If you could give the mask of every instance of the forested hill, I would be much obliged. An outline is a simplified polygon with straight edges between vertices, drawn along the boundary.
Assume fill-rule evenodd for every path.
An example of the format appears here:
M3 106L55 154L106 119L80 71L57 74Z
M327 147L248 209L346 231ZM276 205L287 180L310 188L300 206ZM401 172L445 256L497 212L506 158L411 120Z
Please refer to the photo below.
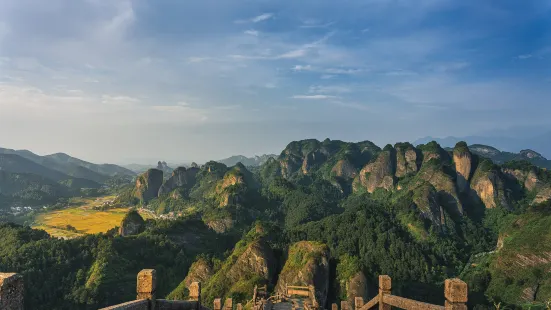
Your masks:
M551 173L526 161L513 161L499 165L473 151L466 143L459 143L449 151L434 142L418 146L402 143L380 147L368 141L353 143L328 140L306 140L292 142L276 157L257 167L248 167L239 163L230 167L218 162L209 162L200 167L177 168L169 175L158 169L151 169L136 178L136 183L119 191L118 203L147 209L174 220L147 220L141 230L123 226L121 237L115 230L107 234L83 237L65 241L48 238L44 233L12 225L1 226L4 237L0 253L0 270L23 272L31 292L25 298L37 309L65 308L84 309L130 300L134 285L131 280L141 268L154 268L161 271L159 297L186 298L186 283L201 280L206 303L217 297L233 297L236 303L250 299L254 285L267 285L272 293L285 286L314 284L327 304L357 296L374 297L378 274L389 274L393 279L393 289L397 295L443 304L442 285L445 278L460 277L469 283L470 305L479 309L493 309L495 304L514 307L543 305L551 296L551 279L546 271L551 265L547 248L537 246L537 240L547 241L551 235ZM32 279L44 279L38 283Z

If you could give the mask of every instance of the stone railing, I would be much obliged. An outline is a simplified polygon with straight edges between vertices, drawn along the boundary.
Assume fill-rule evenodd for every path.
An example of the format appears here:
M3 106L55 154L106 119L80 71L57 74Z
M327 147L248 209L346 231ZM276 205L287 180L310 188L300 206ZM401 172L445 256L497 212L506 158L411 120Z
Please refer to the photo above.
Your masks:
M367 310L372 309L378 305L378 310L389 310L393 308L412 310L467 310L466 303L468 299L468 289L466 283L458 279L449 279L445 281L444 290L446 300L444 306L434 305L405 298L397 296L391 295L392 283L390 276L379 276L379 294L365 304L363 298L359 297L355 298L354 310ZM341 304L341 310L350 310L348 302L344 301ZM332 310L338 310L337 304L332 304Z
M14 273L0 273L0 309L5 310L24 310L24 287L23 278L21 275Z

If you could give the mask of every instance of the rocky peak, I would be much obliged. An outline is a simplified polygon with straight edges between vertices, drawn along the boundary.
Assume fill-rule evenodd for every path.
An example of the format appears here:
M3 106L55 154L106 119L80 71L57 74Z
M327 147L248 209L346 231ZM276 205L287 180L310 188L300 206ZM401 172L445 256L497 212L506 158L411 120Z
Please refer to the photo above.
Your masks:
M128 236L138 234L144 231L145 227L145 222L138 212L134 210L127 213L121 222L119 229L119 235L124 236Z
M473 170L473 156L465 142L458 142L453 151L453 160L457 174L457 186L460 192L466 192L469 187L469 181L471 177Z
M476 193L487 208L495 208L499 206L509 209L510 207L506 192L504 176L499 168L494 165L491 161L486 159L480 162L472 178L471 187Z
M419 170L418 163L418 158L417 151L413 145L409 143L397 143L394 148L396 149L396 177L400 178L405 176L411 173L415 173Z
M361 170L358 176L359 185L366 189L369 193L373 193L378 188L382 188L390 191L394 186L395 165L394 161L396 157L394 148L390 147L391 148L385 148L379 155L375 161L368 164ZM358 185L355 185L355 189L357 190Z
M327 296L329 288L329 251L326 245L316 242L306 241L302 241L292 245L289 250L287 260L279 276L278 282L275 290L280 293L285 293L285 286L304 286L313 285L316 289L316 297L320 306L324 307L327 301Z
M493 147L485 145L477 144L475 144L470 146L470 150L473 152L485 157L493 157L499 155L501 152L497 149Z
M177 167L172 173L171 177L166 181L162 185L159 190L159 196L170 193L175 189L181 187L186 187L187 189L191 189L196 181L196 176L199 171L199 168L191 168L187 169L184 167Z
M159 190L162 185L163 181L163 171L156 169L150 169L144 173L137 178L134 193L135 197L139 199L142 203L146 203L151 200L157 197Z

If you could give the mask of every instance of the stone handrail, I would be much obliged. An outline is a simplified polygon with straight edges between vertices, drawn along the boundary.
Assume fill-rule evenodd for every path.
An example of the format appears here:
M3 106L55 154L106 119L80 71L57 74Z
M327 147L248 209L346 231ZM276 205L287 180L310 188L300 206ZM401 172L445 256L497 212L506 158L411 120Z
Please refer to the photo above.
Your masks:
M468 301L468 289L466 283L458 279L449 279L445 281L444 290L446 301L444 306L434 305L405 298L397 296L391 295L392 283L390 276L379 276L379 294L367 303L364 304L363 298L359 297L355 297L355 310L370 310L379 304L379 310L389 310L393 307L409 310L467 310L466 302ZM341 310L347 310L347 302L343 302L341 306ZM331 310L338 310L338 306L334 303Z

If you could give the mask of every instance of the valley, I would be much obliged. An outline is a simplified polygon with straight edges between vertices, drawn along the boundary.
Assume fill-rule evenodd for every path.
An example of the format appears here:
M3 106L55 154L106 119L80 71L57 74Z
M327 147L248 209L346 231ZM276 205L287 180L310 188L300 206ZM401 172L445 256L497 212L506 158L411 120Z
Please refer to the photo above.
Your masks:
M80 205L77 207L69 207L59 210L41 212L35 217L34 222L31 227L34 229L42 229L52 236L66 239L78 237L87 234L105 233L109 230L119 226L123 218L131 208L105 208L117 198L113 195L94 198L74 198L69 201L69 205ZM145 219L152 218L154 215L142 209L140 213Z

